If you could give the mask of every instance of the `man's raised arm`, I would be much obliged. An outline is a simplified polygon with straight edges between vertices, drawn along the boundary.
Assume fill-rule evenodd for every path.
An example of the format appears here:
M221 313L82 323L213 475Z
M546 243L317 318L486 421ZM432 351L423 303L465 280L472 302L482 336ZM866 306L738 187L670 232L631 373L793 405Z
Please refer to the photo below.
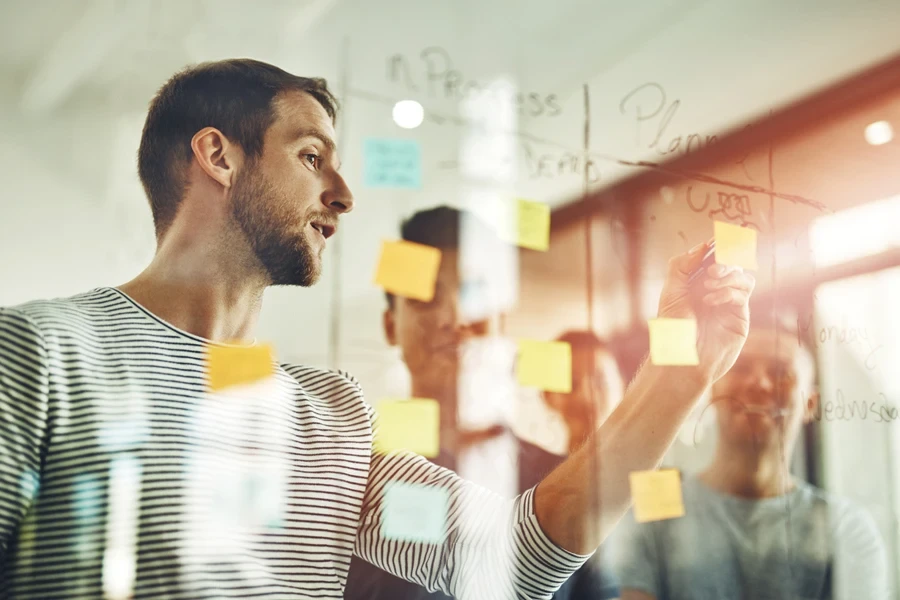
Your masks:
M536 489L534 500L537 519L546 535L562 548L578 554L591 553L604 540L630 505L629 473L656 468L688 415L708 387L732 367L749 333L749 298L755 283L753 277L739 270L714 264L707 269L708 278L695 283L697 290L692 293L687 278L701 263L706 244L702 244L688 253L671 259L666 281L659 303L659 317L696 319L698 332L697 347L699 366L657 366L646 361L629 387L622 402L602 427L589 438L585 445L543 480Z

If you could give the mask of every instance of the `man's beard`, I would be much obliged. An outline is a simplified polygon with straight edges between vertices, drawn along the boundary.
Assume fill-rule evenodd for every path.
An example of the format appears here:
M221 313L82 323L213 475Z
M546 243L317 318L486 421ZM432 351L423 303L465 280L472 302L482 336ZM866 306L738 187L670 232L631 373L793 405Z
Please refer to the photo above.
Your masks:
M305 223L298 233L291 233L297 229L289 227L297 216L290 208L290 202L280 196L276 188L259 175L252 164L237 181L232 198L232 215L244 233L255 254L266 270L271 280L271 285L283 285L309 287L318 281L321 271L321 265L304 233Z

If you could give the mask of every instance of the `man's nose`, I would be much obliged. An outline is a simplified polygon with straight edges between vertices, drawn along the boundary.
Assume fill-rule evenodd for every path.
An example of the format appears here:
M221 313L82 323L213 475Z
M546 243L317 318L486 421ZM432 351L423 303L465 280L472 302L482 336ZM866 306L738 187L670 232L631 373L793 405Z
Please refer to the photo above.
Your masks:
M331 183L326 191L322 196L322 203L328 208L336 212L341 214L350 212L354 206L354 201L352 193L342 176L338 172L334 172Z
M455 294L453 295L448 294L441 298L438 309L439 313L440 325L445 328L450 329L458 329L462 324L461 313L461 309L459 301Z
M440 306L441 324L444 328L453 330L458 334L462 336L473 333L479 321L466 315L463 309L461 300L458 294L455 294L450 297L445 297L442 301Z

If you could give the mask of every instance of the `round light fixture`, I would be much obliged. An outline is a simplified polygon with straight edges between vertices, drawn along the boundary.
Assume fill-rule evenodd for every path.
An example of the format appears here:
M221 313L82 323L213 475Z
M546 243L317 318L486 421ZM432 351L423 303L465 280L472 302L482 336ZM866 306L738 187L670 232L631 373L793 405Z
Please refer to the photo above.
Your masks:
M424 118L424 110L422 106L419 102L412 100L403 100L398 102L394 105L392 113L393 119L397 125L403 128L410 129L418 127L422 122Z
M893 130L891 125L886 121L878 121L870 124L865 128L865 138L868 143L872 145L882 145L890 142L893 138Z

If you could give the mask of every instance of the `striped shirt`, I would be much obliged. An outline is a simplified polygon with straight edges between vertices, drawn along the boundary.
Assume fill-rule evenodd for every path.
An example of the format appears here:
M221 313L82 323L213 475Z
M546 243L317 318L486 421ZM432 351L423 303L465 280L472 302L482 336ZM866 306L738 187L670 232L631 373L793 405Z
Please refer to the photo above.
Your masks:
M282 363L263 387L242 386L232 393L209 391L206 357L212 342L172 327L114 288L100 288L71 298L36 302L0 310L0 599L97 598L341 598L352 553L409 581L462 598L546 598L587 558L558 548L542 531L533 512L533 489L512 500L497 496L412 453L372 454L373 416L356 381L346 374ZM439 537L422 541L396 537L382 529L390 515L390 490L411 487L447 499Z

